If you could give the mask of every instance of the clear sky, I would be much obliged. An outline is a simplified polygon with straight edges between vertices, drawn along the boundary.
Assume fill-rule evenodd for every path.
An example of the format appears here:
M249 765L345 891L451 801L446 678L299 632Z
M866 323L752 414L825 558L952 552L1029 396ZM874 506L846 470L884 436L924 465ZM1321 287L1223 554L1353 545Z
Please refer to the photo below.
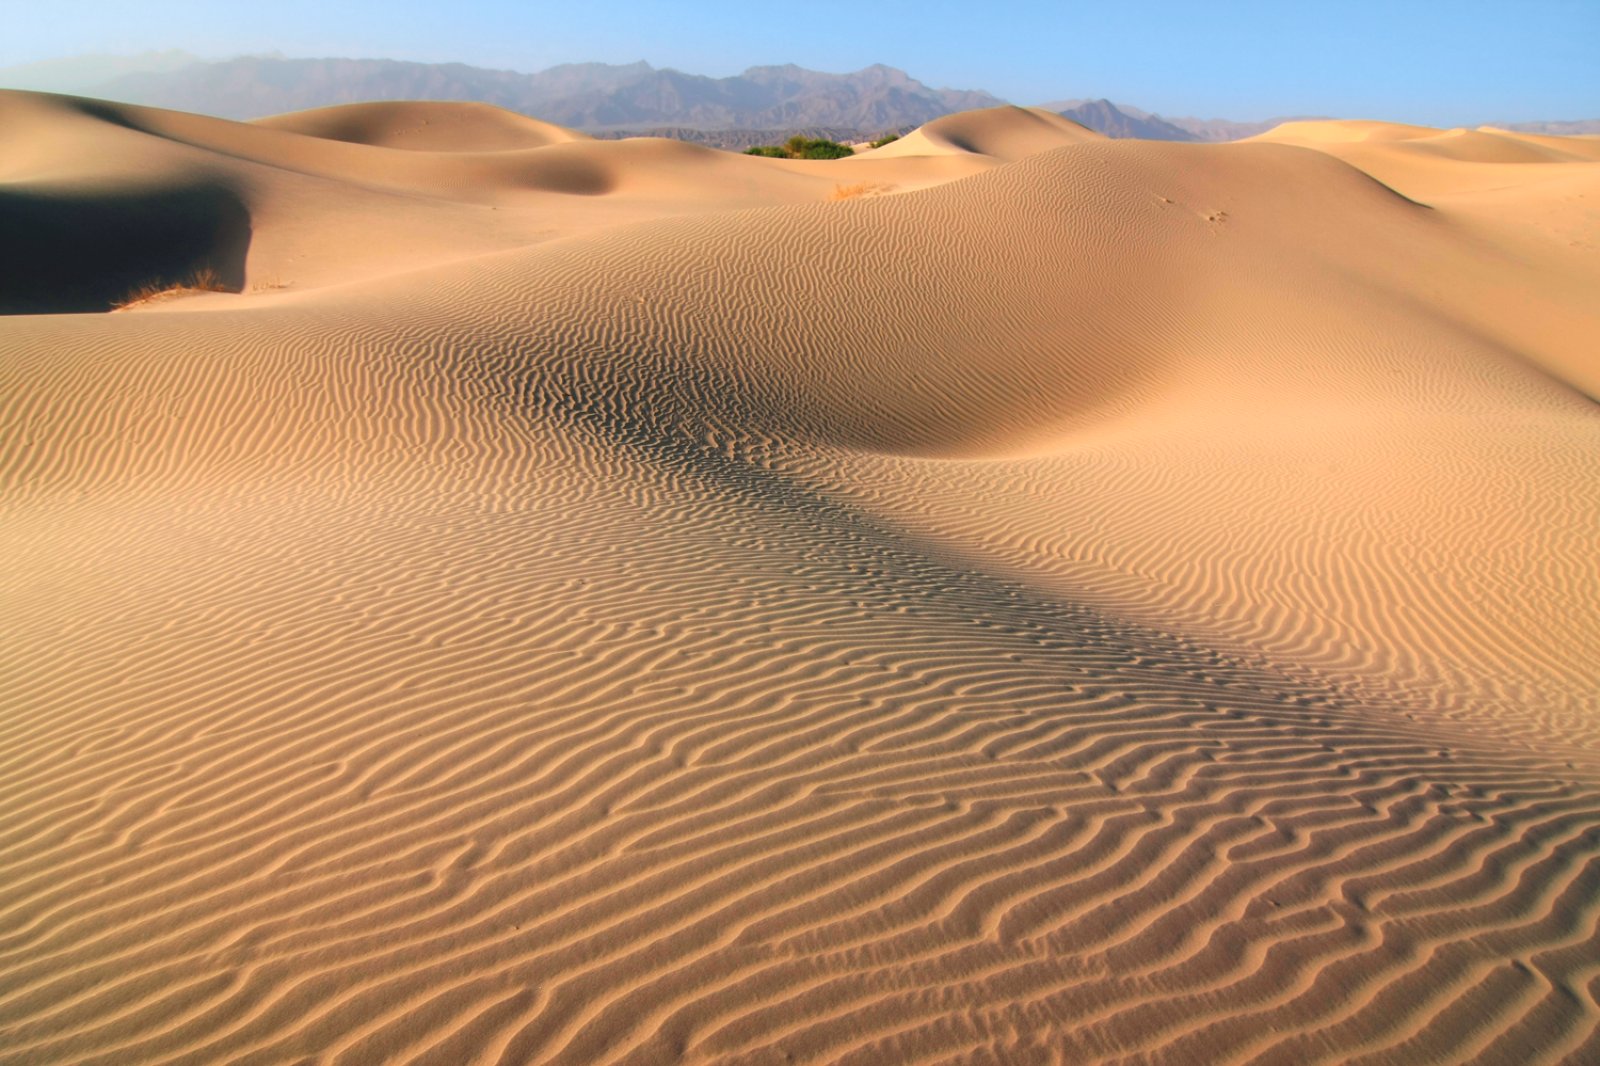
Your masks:
M836 73L884 62L935 86L984 89L1020 104L1086 96L1106 97L1163 113L1250 120L1297 113L1442 124L1600 117L1600 0L1369 0L1206 3L1106 0L1091 3L834 0L669 3L652 0L452 0L269 0L265 4L201 0L4 0L6 33L0 37L0 67L88 52L128 53L177 47L210 58L275 51L291 56L350 56L445 61L529 71L572 61L638 61L721 77L754 65L789 62Z

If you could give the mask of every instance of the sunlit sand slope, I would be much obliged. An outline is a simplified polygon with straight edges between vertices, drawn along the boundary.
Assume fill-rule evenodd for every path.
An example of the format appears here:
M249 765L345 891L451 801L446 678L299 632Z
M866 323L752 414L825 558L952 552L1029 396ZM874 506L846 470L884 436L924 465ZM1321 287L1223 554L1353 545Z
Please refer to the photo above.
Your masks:
M72 197L122 221L131 197L159 195L174 219L233 219L192 236L192 261L235 266L231 291L160 300L117 314L24 314L0 319L0 1063L1583 1062L1600 1058L1600 676L1600 443L1591 247L1600 167L1559 139L1529 141L1540 160L1344 156L1351 142L1402 153L1437 130L1356 139L1347 128L1222 147L1115 142L1017 108L952 117L884 149L839 162L766 161L656 141L601 143L487 109L433 104L329 111L246 125L32 94L4 94L0 203L86 303L111 300L102 234L33 211ZM116 285L176 271L126 223ZM1450 178L1451 167L1517 166L1521 181L1497 188ZM9 310L70 311L41 283Z
M257 120L254 125L350 143L427 151L501 151L544 147L554 144L588 139L583 134L482 103L395 101L325 107Z

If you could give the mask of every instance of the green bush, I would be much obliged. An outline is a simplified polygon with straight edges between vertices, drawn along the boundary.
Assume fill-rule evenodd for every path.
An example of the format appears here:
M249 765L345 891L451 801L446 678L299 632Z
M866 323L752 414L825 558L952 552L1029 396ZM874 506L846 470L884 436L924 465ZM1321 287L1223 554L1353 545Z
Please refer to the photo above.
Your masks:
M809 140L797 158L810 159L835 159L848 157L854 155L854 151L850 146L823 139Z
M871 142L870 147L876 149L893 142L899 140L899 135L892 133Z
M780 158L803 159L836 159L850 156L855 153L850 146L824 139L810 139L800 135L793 136L781 146L755 146L745 150L745 154Z

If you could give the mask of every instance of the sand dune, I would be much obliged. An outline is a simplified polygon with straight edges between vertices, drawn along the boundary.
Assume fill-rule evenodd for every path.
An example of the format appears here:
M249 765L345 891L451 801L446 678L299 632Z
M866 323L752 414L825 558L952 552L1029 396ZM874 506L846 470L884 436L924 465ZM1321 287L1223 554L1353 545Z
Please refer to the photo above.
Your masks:
M0 93L0 219L28 259L0 269L0 485L4 643L0 648L0 1063L1583 1062L1600 1057L1600 610L1599 164L1591 141L1348 123L1293 124L1234 146L1117 142L1023 108L954 116L857 158L813 163L737 156L665 141L601 142L473 104L361 105L243 124L39 94ZM204 268L231 289L91 314L127 294Z
M587 135L485 104L462 102L397 101L324 107L257 120L254 125L338 141L391 148L430 151L502 151L535 148L587 139Z
M1412 187L1422 198L1467 189L1519 190L1527 185L1557 177L1547 166L1528 173L1525 164L1600 162L1600 141L1574 137L1552 137L1490 129L1445 131L1375 122L1290 122L1248 140L1301 145L1333 154L1396 187ZM1469 165L1437 166L1444 161Z
M1068 145L1105 139L1103 135L1052 112L1033 108L1003 108L957 114L936 120L875 151L874 158L952 155L980 155L1008 162L1033 154Z

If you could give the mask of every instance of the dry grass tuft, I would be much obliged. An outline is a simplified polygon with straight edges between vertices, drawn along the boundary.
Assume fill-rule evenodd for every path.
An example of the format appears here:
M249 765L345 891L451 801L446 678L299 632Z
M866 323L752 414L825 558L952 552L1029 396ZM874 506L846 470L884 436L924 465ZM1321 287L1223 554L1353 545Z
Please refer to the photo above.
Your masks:
M176 283L166 283L159 280L145 283L132 290L127 296L113 305L112 310L119 311L183 296L209 292L225 292L229 290L217 273L210 266L193 271L186 279Z
M290 287L290 283L282 280L278 275L274 274L252 282L248 288L251 293L282 290Z
M882 195L894 190L896 186L892 184L864 182L863 183L847 184L841 183L836 185L829 199L839 201Z

